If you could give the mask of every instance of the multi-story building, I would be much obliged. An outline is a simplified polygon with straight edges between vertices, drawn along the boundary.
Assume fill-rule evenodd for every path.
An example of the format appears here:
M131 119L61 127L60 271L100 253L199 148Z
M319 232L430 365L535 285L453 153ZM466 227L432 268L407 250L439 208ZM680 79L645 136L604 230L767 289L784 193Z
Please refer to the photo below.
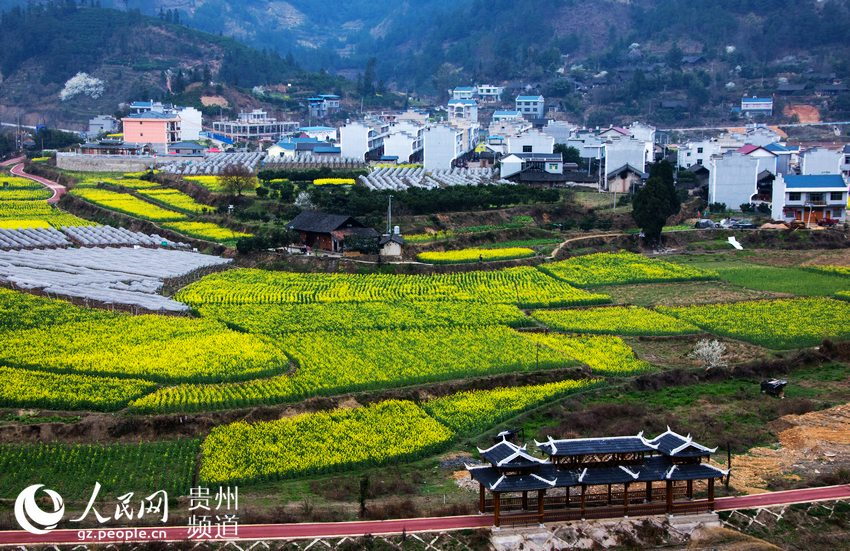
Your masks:
M791 221L796 220L815 224L825 220L831 220L842 222L846 221L846 210L848 198L848 184L840 174L819 174L817 175L779 175L773 183L771 216L775 220Z
M536 153L526 152L524 153L512 153L501 159L500 177L504 179L511 177L525 170L532 170L550 174L563 175L563 156L559 153Z
M339 140L342 157L353 158L360 160L378 160L383 154L384 139L389 135L390 124L376 117L369 117L363 120L350 122L339 128Z
M523 114L524 117L529 118L542 118L545 113L545 101L542 95L520 95L516 97L515 102L516 110Z
M101 134L108 133L114 133L118 131L119 127L119 121L115 118L109 115L99 115L89 120L88 127L88 133L89 137L95 137Z
M167 154L169 145L181 141L180 134L180 117L174 114L151 111L147 112L130 114L122 119L124 142L130 144L150 144L151 149L157 153Z
M449 121L468 121L474 123L478 123L478 106L476 100L466 99L453 99L448 102L448 117Z
M310 138L314 138L324 142L331 142L337 140L337 130L335 127L321 126L311 126L307 127L302 127L298 129L298 133Z
M767 97L759 97L754 96L742 98L740 108L742 113L746 115L772 115L774 104L773 98Z
M709 164L710 175L709 180L709 203L724 203L728 209L735 210L739 209L742 204L767 203L771 201L773 185L776 174L769 170L771 163L775 163L775 158L748 154L744 151L739 150L712 157Z
M845 155L842 150L836 150L823 147L813 147L802 152L800 156L800 172L804 175L833 174L841 174Z
M546 126L542 128L542 132L552 137L557 144L566 144L576 129L576 126L564 121L548 120Z
M484 103L496 103L501 101L501 97L504 92L504 87L487 84L477 85L477 97Z
M140 101L132 102L129 106L131 115L139 115L149 113L157 113L171 115L177 115L180 119L180 141L194 141L199 139L202 131L203 118L202 114L199 110L192 107L183 107L170 104L165 104L161 102L156 102L152 101Z
M505 140L507 152L508 154L523 153L552 154L554 149L554 138L541 132L532 130L521 133L517 135L507 136Z
M478 88L475 86L461 86L450 90L451 100L471 100L475 99L478 94Z
M236 121L213 121L213 128L214 132L235 141L268 140L277 140L286 134L296 131L300 126L299 122L282 121L269 117L266 111L256 109L250 112L241 112Z
M503 121L514 121L523 119L522 115L519 111L515 110L496 110L493 114L492 121L496 122Z
M324 118L339 111L341 106L341 100L340 96L332 94L324 94L313 97L307 99L309 115L312 118Z
M423 134L423 153L424 169L429 170L437 170L450 169L465 155L474 150L478 143L478 134L481 127L476 123L460 122L458 123L438 124L425 128Z

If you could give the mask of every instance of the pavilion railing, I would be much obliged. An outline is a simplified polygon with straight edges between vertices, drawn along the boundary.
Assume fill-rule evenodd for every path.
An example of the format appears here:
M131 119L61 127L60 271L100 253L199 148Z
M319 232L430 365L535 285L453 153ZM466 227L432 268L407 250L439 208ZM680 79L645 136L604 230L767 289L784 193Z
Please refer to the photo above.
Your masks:
M500 511L519 511L523 510L521 497L512 495L508 496L502 495L500 501ZM608 506L608 493L586 493L585 498L586 507ZM544 509L563 509L567 507L565 495L552 496L548 495L544 497ZM629 490L629 503L640 505L646 501L646 490ZM652 494L652 503L659 502L663 505L666 498L665 490L661 488L654 488ZM536 492L530 492L527 499L527 510L536 511L538 507ZM611 491L611 505L623 505L623 491ZM685 499L687 491L685 487L673 487L673 500ZM570 494L569 508L580 508L580 494ZM494 512L493 498L489 496L485 500L485 507L484 512Z
M666 502L652 502L639 504L629 505L628 510L622 505L616 505L586 508L583 515L579 508L544 510L543 517L543 522L552 522L575 521L585 519L599 519L623 517L627 515L634 517L639 516L662 515L667 513ZM522 512L511 512L500 515L500 526L532 525L541 523L540 515L534 512L524 511ZM711 505L707 499L690 502L678 502L673 504L673 514L681 514L711 511Z

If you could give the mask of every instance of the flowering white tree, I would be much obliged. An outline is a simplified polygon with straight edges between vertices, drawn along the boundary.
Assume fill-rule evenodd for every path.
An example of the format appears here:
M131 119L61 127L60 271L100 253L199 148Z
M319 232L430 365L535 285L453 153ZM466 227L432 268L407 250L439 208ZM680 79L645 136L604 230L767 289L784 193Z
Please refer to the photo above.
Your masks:
M689 356L698 360L706 370L717 368L722 368L727 367L728 363L724 356L726 349L726 345L716 340L702 339L696 345L694 349Z
M79 95L84 95L96 99L102 96L105 88L102 80L91 76L84 72L78 72L75 76L66 81L63 89L60 93L60 97L61 101L66 101Z

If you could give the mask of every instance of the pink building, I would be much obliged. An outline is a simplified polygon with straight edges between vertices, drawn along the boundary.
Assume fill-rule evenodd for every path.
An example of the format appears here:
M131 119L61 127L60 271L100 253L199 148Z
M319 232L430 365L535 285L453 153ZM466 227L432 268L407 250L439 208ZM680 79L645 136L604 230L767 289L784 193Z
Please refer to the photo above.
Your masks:
M122 119L124 139L124 143L150 144L153 149L160 153L166 153L168 145L180 141L180 118L175 114L170 114L155 112L130 114Z

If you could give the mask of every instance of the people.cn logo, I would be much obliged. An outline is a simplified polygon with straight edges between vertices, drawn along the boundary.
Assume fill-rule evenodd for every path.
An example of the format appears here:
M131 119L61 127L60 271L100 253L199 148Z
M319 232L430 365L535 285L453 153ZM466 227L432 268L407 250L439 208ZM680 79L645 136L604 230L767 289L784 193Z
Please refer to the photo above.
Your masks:
M43 484L36 484L25 488L18 496L15 502L14 511L17 522L23 529L32 534L39 535L47 534L56 527L63 517L65 508L61 495L51 489L45 488ZM41 509L37 502L36 494L44 487L44 493L51 499L53 512L46 512Z

